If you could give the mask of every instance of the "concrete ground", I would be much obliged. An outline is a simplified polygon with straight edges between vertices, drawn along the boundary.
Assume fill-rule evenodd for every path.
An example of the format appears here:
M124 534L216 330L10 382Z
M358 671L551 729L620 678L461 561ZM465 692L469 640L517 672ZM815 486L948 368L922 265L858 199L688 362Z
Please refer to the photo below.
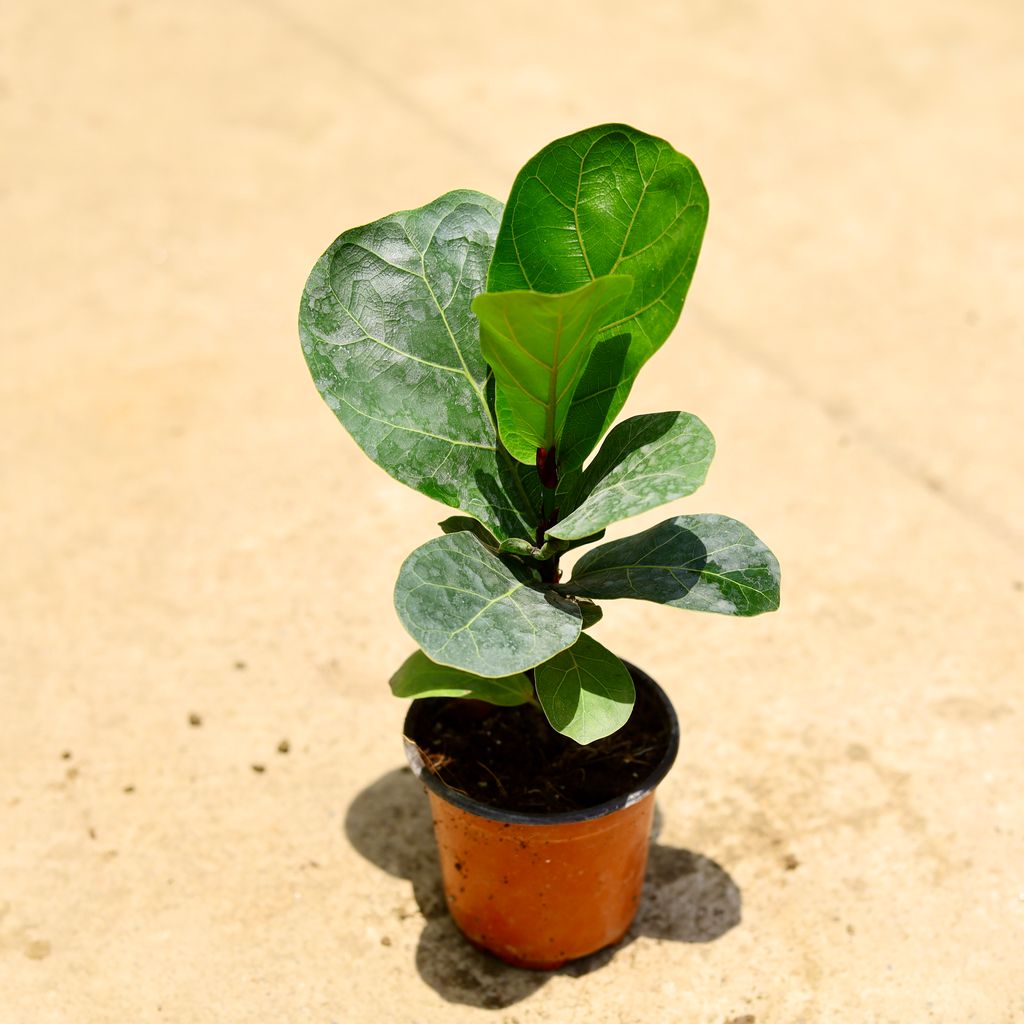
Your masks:
M1024 10L1006 0L809 3L392 3L7 0L0 8L0 589L0 1023L211 1022L583 1022L1001 1024L1024 1021L1024 409L1022 378ZM624 602L609 606L597 636L659 678L676 701L684 731L681 758L660 792L661 823L643 910L625 946L550 977L509 970L464 946L440 906L425 801L399 769L402 708L385 681L412 646L391 609L391 586L404 554L432 535L444 510L392 481L362 456L316 395L301 358L294 322L302 283L316 257L340 230L462 186L505 196L519 164L556 135L615 119L666 137L698 162L713 203L705 250L679 330L639 379L629 410L690 409L716 432L719 454L707 487L678 510L726 512L749 523L781 557L783 610L743 622ZM620 536L665 517L662 510L618 528Z

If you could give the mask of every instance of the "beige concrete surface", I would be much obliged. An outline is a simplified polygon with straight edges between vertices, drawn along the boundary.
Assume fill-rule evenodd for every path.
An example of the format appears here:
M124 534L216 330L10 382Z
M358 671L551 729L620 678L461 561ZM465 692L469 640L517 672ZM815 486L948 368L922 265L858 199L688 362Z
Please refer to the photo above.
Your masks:
M1022 316L1024 269L1024 9L1008 0L803 3L394 3L7 0L0 8L0 1024L114 1024L256 1022L828 1024L1003 1024L1024 1021L1024 429ZM624 120L669 139L701 167L713 205L704 253L679 330L639 378L630 410L691 409L716 432L719 453L707 487L678 510L727 512L749 523L781 557L784 609L753 621L732 621L625 602L610 605L598 636L659 678L676 701L684 731L680 761L660 792L661 827L636 934L621 949L550 977L511 971L466 948L441 909L424 802L400 767L400 717L385 680L411 646L391 609L391 586L404 554L431 535L443 510L395 483L363 457L314 393L295 336L297 301L311 263L341 229L466 186L504 197L518 166L551 137L606 120ZM665 516L662 510L618 528L622 535Z

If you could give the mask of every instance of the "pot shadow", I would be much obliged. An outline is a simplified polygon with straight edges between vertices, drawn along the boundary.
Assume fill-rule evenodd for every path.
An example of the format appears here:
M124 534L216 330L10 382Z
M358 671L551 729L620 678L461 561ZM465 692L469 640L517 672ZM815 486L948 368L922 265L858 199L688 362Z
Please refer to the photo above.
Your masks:
M688 943L712 942L741 921L741 894L732 877L715 862L697 853L656 843L662 819L657 810L643 896L634 924L620 944L573 962L552 973L513 968L468 944L449 916L444 897L428 802L420 785L407 767L391 770L360 792L350 805L345 818L345 833L356 851L389 874L411 880L414 897L425 921L416 952L416 967L423 980L449 1002L489 1009L508 1008L541 988L552 974L579 978L606 965L627 945L639 938Z

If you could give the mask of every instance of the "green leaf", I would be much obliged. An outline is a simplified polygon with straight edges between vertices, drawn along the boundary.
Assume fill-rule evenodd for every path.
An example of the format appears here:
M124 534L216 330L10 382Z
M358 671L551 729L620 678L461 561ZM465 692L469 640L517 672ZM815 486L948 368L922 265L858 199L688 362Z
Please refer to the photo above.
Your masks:
M563 434L559 456L559 469L563 479L582 465L619 412L630 387L620 394L622 384L627 377L626 360L630 344L630 335L624 334L600 341L595 345L589 362L577 387L568 417L568 424ZM639 369L629 379L629 386Z
M579 598L578 601L582 617L582 628L585 630L590 628L603 618L603 610L595 603L586 599Z
M776 558L745 525L721 515L678 516L631 537L601 545L582 556L574 568L570 582L559 588L567 594L598 599L631 598L651 601L679 608L748 617L779 608L780 569Z
M468 531L434 538L414 551L403 564L395 587L395 605L402 624L433 661L491 678L513 674L536 666L575 642L581 630L581 614L576 602L531 584L527 570L505 563Z
M588 635L582 634L574 645L538 667L535 672L537 695L548 721L554 729L581 744L587 744L615 732L625 724L631 713L635 700L635 689L630 673L618 658Z
M543 294L533 291L505 291L478 295L471 306L479 320L482 353L493 370L497 386L496 403L500 436L509 452L520 461L533 467L538 448L555 449L561 437L572 398L588 360L600 327L620 314L633 282L627 275L601 277L563 295Z
M451 516L438 523L444 534L449 534L461 532L470 532L475 536L486 546L499 550L500 542L480 523L476 520L466 516Z
M632 417L613 428L578 484L572 512L547 531L547 536L569 540L586 537L616 521L636 515L672 500L691 494L703 483L715 449L714 438L701 420L687 413L667 412Z
M390 680L390 687L395 696L403 698L447 697L470 698L501 706L515 706L533 701L533 687L528 677L522 673L496 678L486 678L433 662L418 650L408 658Z
M499 538L533 532L540 487L501 446L485 388L489 370L480 350L477 325L470 302L483 289L502 204L480 193L456 190L417 210L401 212L341 234L315 265L306 284L299 312L299 331L305 356L319 392L362 449L394 478L479 520Z
M598 542L605 536L605 530L601 530L596 533L582 538L569 541L553 538L547 539L538 551L538 557L543 561L556 555L560 555L572 549Z
M526 164L516 178L504 213L488 275L488 292L528 289L550 293L567 292L605 275L629 274L635 284L623 311L603 324L595 352L576 391L560 453L564 464L580 465L620 410L640 368L665 340L678 320L697 261L708 213L708 196L694 164L665 141L618 123L588 129L550 143Z
M540 558L540 549L533 544L526 540L518 538L511 538L502 542L498 548L499 554L513 554L522 558L530 558L536 560Z

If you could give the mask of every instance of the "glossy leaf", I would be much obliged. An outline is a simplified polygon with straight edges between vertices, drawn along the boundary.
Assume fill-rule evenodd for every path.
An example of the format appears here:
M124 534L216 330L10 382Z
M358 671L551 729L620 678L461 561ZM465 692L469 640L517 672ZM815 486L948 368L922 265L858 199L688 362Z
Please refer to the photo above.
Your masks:
M701 420L687 413L667 412L632 417L615 426L579 482L574 502L575 510L547 531L547 536L568 540L586 537L619 520L630 517L692 493L703 483L715 449L714 438Z
M408 658L390 680L390 686L394 696L406 698L448 697L471 698L502 706L515 706L533 701L533 685L524 673L495 678L488 678L434 663L419 650Z
M440 522L438 524L444 534L449 534L461 532L470 532L480 540L483 544L496 550L500 549L500 543L489 530L476 520L466 516L451 516Z
M554 729L581 744L591 743L618 730L629 719L635 700L635 689L629 671L618 658L587 634L583 634L574 645L538 667L535 672L537 696L547 718Z
M721 515L678 516L631 537L601 545L583 555L575 565L570 582L560 588L566 593L596 599L635 598L687 609L739 616L750 616L775 610L779 606L780 572L778 562L768 548L743 524Z
M619 123L597 126L552 142L526 163L516 179L503 216L488 276L488 292L529 289L553 294L573 290L602 275L629 274L635 285L621 314L603 324L594 354L576 392L561 450L564 464L580 465L622 408L637 372L665 340L677 322L696 265L708 213L708 196L694 164L664 141Z
M483 522L497 537L531 533L536 516L536 485L499 442L486 390L488 368L480 351L477 322L471 311L472 298L482 290L502 206L497 201L479 193L456 190L417 210L400 212L342 234L317 262L306 284L300 308L299 330L306 359L319 392L363 450L396 479Z
M575 642L581 630L581 614L576 602L533 584L525 568L505 563L468 531L434 538L411 553L401 568L395 590L395 605L401 622L431 660L491 678L514 674L532 668Z
M493 371L497 385L496 404L500 437L510 453L520 461L534 467L538 448L557 448L573 396L602 325L620 314L633 282L627 275L600 277L575 290L557 295L528 291L504 291L478 295L471 306L480 323L480 340L483 354Z

